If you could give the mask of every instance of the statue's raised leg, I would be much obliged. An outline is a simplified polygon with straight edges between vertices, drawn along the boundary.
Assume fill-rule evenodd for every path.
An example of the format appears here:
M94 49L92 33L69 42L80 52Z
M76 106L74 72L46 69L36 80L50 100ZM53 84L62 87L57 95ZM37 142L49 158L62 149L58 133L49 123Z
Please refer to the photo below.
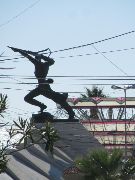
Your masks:
M48 108L47 107L47 106L33 98L39 95L41 95L40 90L38 87L30 91L30 93L25 96L24 99L27 103L40 107L40 112L42 113L44 109Z

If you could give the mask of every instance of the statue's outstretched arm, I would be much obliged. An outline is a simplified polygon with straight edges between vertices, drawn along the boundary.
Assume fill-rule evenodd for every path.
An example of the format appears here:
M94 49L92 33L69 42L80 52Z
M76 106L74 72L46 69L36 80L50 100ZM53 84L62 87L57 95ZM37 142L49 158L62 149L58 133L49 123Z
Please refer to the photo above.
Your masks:
M10 48L15 52L23 51L24 52L32 55L35 56L39 53L38 52L28 51L30 50L25 50L21 49L8 46L6 46Z
M37 64L37 60L27 53L22 51L19 52L19 53L30 60L34 65Z
M37 62L37 60L27 53L29 53L29 51L24 50L12 47L7 46L10 48L15 52L18 52L22 55L27 58L35 65ZM31 52L31 54L32 54L32 53Z

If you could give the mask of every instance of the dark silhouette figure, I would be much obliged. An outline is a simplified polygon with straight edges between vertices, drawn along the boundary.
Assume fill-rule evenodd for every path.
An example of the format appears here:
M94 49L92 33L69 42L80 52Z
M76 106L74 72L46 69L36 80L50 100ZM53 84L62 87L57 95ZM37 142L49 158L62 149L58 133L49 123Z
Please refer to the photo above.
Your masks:
M67 97L68 97L68 93L65 93L61 94L52 90L49 84L52 83L53 83L53 79L46 79L49 69L49 67L55 63L55 62L52 58L42 55L44 54L39 54L34 52L22 50L17 48L9 47L10 48L15 52L19 52L22 55L27 58L34 64L35 68L35 75L38 81L38 86L34 89L30 91L30 93L25 96L24 99L26 102L36 106L40 107L41 113L44 112L42 111L48 107L44 104L40 102L33 98L39 95L42 95L52 100L56 103L60 104L61 107L65 109L68 113L69 115L69 119L73 119L75 114L71 107L66 101Z

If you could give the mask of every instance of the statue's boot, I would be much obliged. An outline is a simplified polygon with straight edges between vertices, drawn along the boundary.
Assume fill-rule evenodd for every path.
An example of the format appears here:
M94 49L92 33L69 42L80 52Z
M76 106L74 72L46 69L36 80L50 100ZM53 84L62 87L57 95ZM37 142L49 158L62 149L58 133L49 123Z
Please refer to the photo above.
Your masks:
M40 112L43 113L43 111L48 107L46 105L42 104L41 104L40 108Z
M62 95L64 99L64 101L66 101L68 97L68 93L63 93Z
M74 111L73 111L69 113L69 118L67 119L71 120L69 119L74 119L75 113Z

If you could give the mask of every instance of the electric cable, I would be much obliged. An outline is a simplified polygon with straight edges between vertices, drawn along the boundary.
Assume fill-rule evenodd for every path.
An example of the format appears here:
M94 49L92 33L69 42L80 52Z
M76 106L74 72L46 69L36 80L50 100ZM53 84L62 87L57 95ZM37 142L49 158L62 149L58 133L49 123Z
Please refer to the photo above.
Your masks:
M23 10L19 13L11 18L5 22L1 24L0 23L0 28L1 28L6 25L8 24L20 16L33 7L38 3L40 3L38 2L42 0L38 0L36 1Z
M107 38L93 42L92 43L84 44L77 46L75 46L63 49L53 51L50 53L54 53L61 52L71 50L81 48L89 46L103 42L114 39L120 37L134 33L135 33L135 30L134 30L120 34ZM49 54L47 53L42 53L45 54Z
M81 57L86 56L99 55L100 53L104 54L111 53L120 52L132 50L135 50L135 48L123 48L125 49L120 49L107 51L103 51L99 53L100 52L95 53L91 53L90 55L90 53L82 54L72 55L65 57L66 56L56 57L59 58L63 58L61 59L68 58Z
M110 80L108 81L112 80L121 81L129 80L127 81L131 80L135 80L135 79L130 79L132 78L129 79L125 78L127 79L123 79L119 78L120 79L116 78L112 78L114 79L110 78L112 79L106 78L102 79L104 78L100 79L102 78L92 78L90 79L75 79L78 80L101 80L105 81L103 80L107 81Z
M114 83L76 83L76 84L75 83L68 83L68 84L66 84L66 85L77 85L78 86L78 85L114 85ZM126 83L126 84L125 83L116 83L116 85L133 85L133 83ZM1 84L8 84L9 85L9 84L15 84L15 83L10 83L10 82L0 82ZM23 85L23 84L34 84L34 83L24 83L22 84L22 83L21 84L19 83L19 85ZM16 90L25 90L24 88L22 89L19 88L19 89L16 89ZM5 88L5 91L7 89L8 90L9 88ZM64 85L65 86L65 84L61 84L61 85ZM17 82L16 84L18 84ZM39 84L37 83L37 85ZM60 83L59 83L60 84ZM29 91L29 90L28 91Z
M21 56L19 57L12 58L0 59L0 61L8 61L20 59L25 58L26 57Z
M133 30L134 31L130 31L125 33L110 37L111 38L107 38L99 41L96 41L92 43L82 45L78 46L70 47L72 48L68 48L61 50L63 49L55 51L54 51L50 53L62 52L60 51L65 51L78 48L84 47L96 44L102 42L116 38L129 34L134 33L135 31ZM101 54L110 62L118 69L122 72L127 75L127 73L126 73L120 68L111 61L99 51L93 46L98 52L99 53ZM42 53L45 54L49 54L47 53Z
M16 68L14 67L6 68L2 67L0 67L0 70L11 70Z
M55 75L51 76L47 76L47 78L52 78L50 77L59 78L73 78L71 77L76 78L85 78L89 77L94 78L117 78L115 77L122 78L128 78L132 77L133 78L134 77L135 79L135 76L130 75L126 76L118 75L102 75L104 76L100 75L101 76L95 75L86 75L88 76L84 75ZM0 73L0 78L7 78L7 76L15 77L27 79L27 78L30 79L28 78L33 79L38 79L34 77L36 76L26 75L14 75L10 74L6 75L1 75ZM43 78L38 78L41 79L45 79Z
M99 55L100 53L105 54L110 53L121 52L126 51L135 50L135 48L133 47L130 48L118 49L115 50L103 51L99 53L97 52L98 53L93 53L79 54L75 55L65 56L56 57L53 59L60 59L58 58L62 59L69 58L81 57L86 56ZM20 57L8 58L4 59L0 59L0 63L2 61L9 61L21 59L26 57L20 56ZM8 57L10 57L9 55Z
M114 83L81 83L79 84L69 84L72 85L77 85L75 86L84 85L82 86L86 85L90 85L95 86L97 85L104 86L110 85L108 86L113 85L114 85ZM133 82L132 84L130 83L115 83L116 86L117 85L133 85Z
M116 68L125 75L128 76L128 74L123 70L119 67L107 57L102 53L93 45L90 45L99 53L108 61Z
M53 53L54 53L66 51L74 49L76 49L84 47L89 46L100 43L106 41L117 38L123 36L134 33L135 31L135 30L134 30L120 34L118 34L118 35L107 38L100 40L90 43L77 46L75 46L68 48L58 50L52 51L50 52ZM43 51L39 51L42 52L46 50L41 50ZM47 53L41 53L44 54L49 54ZM122 50L117 50L120 51ZM41 0L37 0L39 1ZM23 56L22 58L24 58Z

